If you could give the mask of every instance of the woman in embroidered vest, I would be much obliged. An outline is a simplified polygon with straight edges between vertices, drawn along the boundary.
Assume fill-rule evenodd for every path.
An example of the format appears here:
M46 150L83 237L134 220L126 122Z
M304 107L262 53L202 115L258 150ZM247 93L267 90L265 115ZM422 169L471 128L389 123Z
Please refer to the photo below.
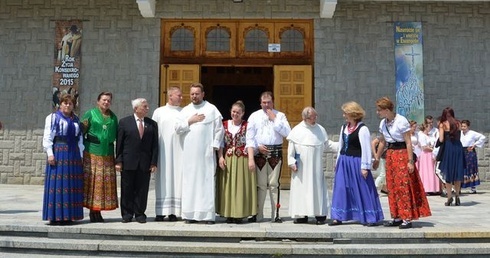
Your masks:
M362 120L365 115L363 108L357 102L347 102L342 107L343 113L346 123L341 128L339 140L339 148L337 161L335 171L331 212L331 217L332 221L329 226L340 225L344 221L352 220L357 221L366 226L375 226L384 219L383 212L373 177L371 171L371 162L372 158L371 145L371 138L369 130Z
M116 139L118 123L117 117L110 109L112 97L112 93L108 92L103 92L98 95L97 102L97 107L87 111L84 115L82 119L84 130L84 141L85 149L83 161L84 173L84 207L90 209L90 222L104 222L101 212L103 210L115 210L118 206L114 151L114 143Z
M83 177L82 156L84 148L79 119L73 112L74 105L72 96L68 94L61 96L59 110L47 116L45 122L45 126L43 138L43 147L47 154L47 163L45 173L45 182L43 208L43 220L48 220L51 225L66 225L70 224L74 221L83 219Z
M379 126L379 131L382 135L380 138L380 147L374 156L375 160L373 164L373 168L379 167L379 160L381 155L381 151L387 144L386 159L386 181L389 193L388 198L392 220L385 223L384 226L390 227L397 226L401 229L405 229L412 228L412 220L416 220L420 217L430 216L431 212L420 177L415 165L411 140L410 126L409 122L405 117L395 113L393 102L387 97L382 97L376 101L377 114L382 119Z
M223 142L218 154L219 158L219 165L217 177L216 212L227 219L226 223L242 223L243 218L257 214L257 190L255 170L249 170L248 162L249 158L245 147L246 143L246 138L247 122L242 119L245 111L245 107L242 101L237 101L232 105L231 112L231 119L223 122L225 133Z

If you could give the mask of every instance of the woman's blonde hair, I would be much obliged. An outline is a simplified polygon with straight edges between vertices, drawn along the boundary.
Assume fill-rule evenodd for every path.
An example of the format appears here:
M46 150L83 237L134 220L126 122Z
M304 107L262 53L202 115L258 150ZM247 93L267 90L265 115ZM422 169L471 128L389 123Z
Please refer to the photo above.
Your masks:
M357 102L351 101L350 102L344 103L341 108L345 114L346 114L356 121L357 122L361 121L364 117L365 115L365 111Z

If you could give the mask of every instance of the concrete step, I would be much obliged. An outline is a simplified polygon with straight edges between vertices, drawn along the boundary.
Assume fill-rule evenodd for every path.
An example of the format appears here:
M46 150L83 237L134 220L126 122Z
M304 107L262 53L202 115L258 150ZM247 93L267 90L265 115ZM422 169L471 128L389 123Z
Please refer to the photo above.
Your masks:
M428 256L448 256L485 255L490 253L490 243L418 243L406 244L401 241L396 244L335 244L331 242L306 242L289 240L275 241L259 241L251 240L232 243L173 241L144 241L122 240L86 239L59 239L40 237L0 236L0 247L2 251L16 252L37 251L37 253L54 253L58 254L73 253L91 255L112 255L122 257L134 256L164 255L221 256L261 256L265 255L272 256L293 256L297 257L335 255L341 255L364 256L368 255L379 256L392 256L397 255L415 256L419 255Z
M484 256L490 254L490 232L485 230L465 233L445 232L395 231L391 232L361 231L357 232L347 231L338 231L334 232L322 231L314 232L297 230L293 232L278 230L246 230L228 229L204 230L198 227L172 229L168 226L163 229L140 229L88 228L81 226L55 227L40 226L0 225L0 251L14 253L41 253L98 255L120 257L144 257L153 256L160 257L167 255L174 257L185 256L215 257L220 256L246 257L255 256L279 256L298 257L334 255L345 256L399 256L443 256L480 255Z

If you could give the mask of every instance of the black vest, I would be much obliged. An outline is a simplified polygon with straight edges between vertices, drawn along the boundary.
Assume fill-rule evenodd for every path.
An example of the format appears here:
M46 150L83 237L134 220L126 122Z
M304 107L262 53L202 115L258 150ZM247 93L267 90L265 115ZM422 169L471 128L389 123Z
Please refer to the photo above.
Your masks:
M343 145L340 152L341 155L352 156L357 157L361 157L362 153L361 146L359 138L359 131L361 127L365 126L365 124L360 124L356 130L350 134L348 135L344 133L346 125L344 124L342 128L342 133Z

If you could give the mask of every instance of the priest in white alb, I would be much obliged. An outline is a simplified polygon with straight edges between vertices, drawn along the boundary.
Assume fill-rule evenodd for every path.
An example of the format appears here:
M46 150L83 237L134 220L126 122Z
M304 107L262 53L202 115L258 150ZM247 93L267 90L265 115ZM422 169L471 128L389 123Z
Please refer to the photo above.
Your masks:
M182 217L186 223L194 223L202 221L207 224L215 224L215 177L217 161L216 156L222 140L224 132L222 121L222 116L217 108L212 104L204 100L204 90L202 84L198 83L192 83L190 90L190 96L192 103L183 108L181 112L182 118L184 119L177 131L183 138L183 150L182 199Z
M287 159L288 165L292 172L291 179L290 192L289 213L295 224L302 223L308 223L308 216L315 217L317 226L325 224L326 218L328 211L328 194L323 169L323 164L322 160L324 151L329 150L335 151L337 144L328 140L328 136L325 129L316 122L317 118L317 113L315 109L311 107L306 107L302 112L302 117L303 121L294 127L289 134L287 138L289 142Z
M183 109L180 106L182 99L182 93L180 88L173 86L168 89L168 101L165 106L160 107L155 110L153 114L152 119L158 123L158 140L159 148L158 169L155 180L155 210L156 216L155 221L163 221L167 215L169 221L177 221L177 217L181 217L181 200L182 190L181 186L182 178L182 147L181 138L176 132L176 126L180 119L180 111Z

